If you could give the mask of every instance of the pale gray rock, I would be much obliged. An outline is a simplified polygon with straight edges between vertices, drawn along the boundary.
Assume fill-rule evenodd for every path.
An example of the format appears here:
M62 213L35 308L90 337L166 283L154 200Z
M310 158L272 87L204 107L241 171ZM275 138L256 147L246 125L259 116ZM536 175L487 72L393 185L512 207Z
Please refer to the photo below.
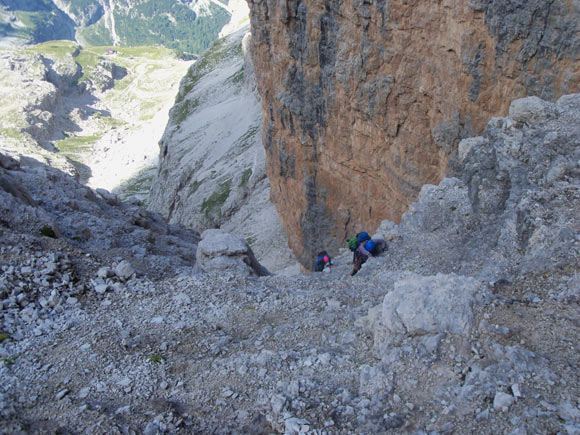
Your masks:
M393 221L384 220L377 229L372 237L374 239L382 239L388 242L401 238L401 233L400 233L397 225Z
M285 426L284 431L284 435L293 435L305 433L308 433L310 429L310 424L307 420L294 417L285 420L284 423Z
M113 276L114 274L114 272L108 267L101 267L97 272L97 276L102 279L105 279Z
M373 397L377 395L386 396L392 394L394 387L394 374L388 372L385 367L364 365L360 368L359 385L359 395L369 397Z
M60 400L64 398L69 392L69 390L67 389L63 389L56 394L55 398L56 400Z
M375 332L375 344L392 341L403 336L413 336L429 334L450 333L468 336L473 326L473 309L475 304L485 301L487 297L487 288L473 278L454 275L437 274L439 275L425 277L418 275L412 275L395 283L394 290L385 296L381 307L380 316Z
M118 408L115 412L115 415L129 415L131 412L131 406L129 405Z
M471 150L474 147L478 147L487 145L487 139L480 137L475 137L473 138L468 138L461 140L458 146L458 159L462 162Z
M180 305L190 305L191 303L191 299L188 295L183 293L179 293L173 297L173 300Z
M569 424L565 424L564 427L568 435L580 435L580 425Z
M233 234L224 232L220 230L209 229L202 233L202 239L199 243L196 256L196 270L203 272L210 272L219 273L230 272L246 276L252 275L263 276L270 274L264 267L259 264L247 242L242 238Z
M568 401L560 403L558 407L558 414L563 420L567 421L573 421L580 424L580 409Z
M135 273L135 271L133 267L129 261L125 260L124 260L115 266L114 271L116 276L122 280L125 281L129 280Z
M515 402L515 398L511 395L503 392L497 392L494 397L493 406L495 410L500 411L504 411L508 410L511 405Z
M144 430L144 435L156 435L161 432L160 431L159 423L155 421L148 423Z
M98 194L104 199L111 205L119 205L119 201L118 196L102 188L98 188L94 191Z
M510 105L509 114L509 118L516 122L525 123L533 123L544 122L552 118L556 115L556 108L554 104L543 100L537 97L533 96L513 101Z
M96 282L94 283L94 287L95 291L99 294L103 294L105 293L109 290L110 286L107 283L101 282Z

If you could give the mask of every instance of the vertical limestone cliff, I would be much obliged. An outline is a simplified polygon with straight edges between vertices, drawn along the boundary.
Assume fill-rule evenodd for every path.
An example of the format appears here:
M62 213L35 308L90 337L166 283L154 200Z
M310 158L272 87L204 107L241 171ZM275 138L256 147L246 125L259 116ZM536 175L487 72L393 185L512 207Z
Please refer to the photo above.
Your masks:
M459 140L482 131L491 116L506 116L510 101L521 96L534 95L551 100L565 93L578 91L580 80L580 0L444 0L427 2L416 0L249 0L252 32L252 54L262 101L263 136L273 200L283 221L291 247L301 262L308 265L317 249L342 247L345 237L363 229L372 230L385 218L398 222L423 185L440 181L446 172Z

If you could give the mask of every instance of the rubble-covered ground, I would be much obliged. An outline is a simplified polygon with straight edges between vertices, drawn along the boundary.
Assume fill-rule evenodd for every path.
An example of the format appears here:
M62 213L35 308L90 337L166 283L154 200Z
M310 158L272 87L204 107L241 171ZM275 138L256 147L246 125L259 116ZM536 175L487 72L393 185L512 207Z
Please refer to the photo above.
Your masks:
M545 433L580 434L580 137L580 95L572 95L551 104L532 97L512 103L509 118L493 119L482 137L466 140L459 147L455 176L436 186L426 186L398 226L386 220L376 232L389 243L389 251L372 259L352 278L349 251L334 253L332 270L311 275L258 277L194 272L194 252L198 235L166 224L135 206L117 203L106 191L95 193L45 166L2 159L0 178L0 288L1 304L0 367L0 431L8 433L398 433Z

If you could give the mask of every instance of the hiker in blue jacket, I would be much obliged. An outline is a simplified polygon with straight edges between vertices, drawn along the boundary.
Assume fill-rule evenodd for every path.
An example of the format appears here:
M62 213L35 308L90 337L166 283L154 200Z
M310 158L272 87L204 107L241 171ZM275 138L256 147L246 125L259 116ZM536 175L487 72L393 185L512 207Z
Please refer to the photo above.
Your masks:
M317 255L317 259L315 262L313 269L316 272L322 272L327 266L329 269L332 264L331 262L331 258L328 254L327 251L323 250L325 251L320 251Z
M350 276L354 276L360 270L362 266L367 260L371 256L377 256L387 250L387 243L382 239L372 239L362 242L360 242L354 252L353 259L353 269Z
M386 241L383 239L375 238L371 239L372 243L370 246L370 249L367 248L372 256L377 256L381 254L387 250L388 248Z

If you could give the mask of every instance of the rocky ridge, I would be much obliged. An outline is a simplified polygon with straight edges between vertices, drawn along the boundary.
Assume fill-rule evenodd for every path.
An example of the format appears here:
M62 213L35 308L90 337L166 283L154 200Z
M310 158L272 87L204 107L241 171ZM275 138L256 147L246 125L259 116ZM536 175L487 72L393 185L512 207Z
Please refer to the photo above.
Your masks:
M491 117L507 115L510 101L532 94L553 101L563 94L577 91L580 84L579 68L578 7L574 1L444 1L440 2L396 1L255 1L250 2L252 41L251 48L262 105L268 176L272 185L272 199L279 212L292 249L301 263L307 266L320 245L337 245L359 227L376 228L385 217L398 222L425 183L437 183L444 177L459 142L464 138L480 134Z
M580 222L580 151L579 144L580 95L570 95L553 104L532 97L512 103L509 118L493 118L481 137L463 141L453 177L422 188L419 198L397 225L385 220L377 233L390 243L387 253L369 260L355 277L350 277L350 252L335 252L332 271L312 275L251 277L225 273L196 273L166 236L166 256L148 254L163 224L151 216L145 221L154 223L143 258L145 268L128 257L135 274L121 259L131 241L113 250L96 237L79 245L64 219L73 211L86 222L85 208L121 218L106 223L120 226L109 242L144 231L127 223L123 209L97 197L80 201L87 189L52 174L54 184L70 183L56 198L39 201L38 192L43 171L3 158L2 183L2 223L0 280L2 287L0 362L0 428L11 433L79 432L96 433L418 433L580 433L580 317ZM34 228L46 219L40 210L60 215L62 238L39 236ZM89 285L77 295L78 283L101 279L108 288ZM29 218L19 225L9 212L16 207ZM74 200L66 200L66 191L78 191ZM166 264L182 264L173 271L165 270Z

